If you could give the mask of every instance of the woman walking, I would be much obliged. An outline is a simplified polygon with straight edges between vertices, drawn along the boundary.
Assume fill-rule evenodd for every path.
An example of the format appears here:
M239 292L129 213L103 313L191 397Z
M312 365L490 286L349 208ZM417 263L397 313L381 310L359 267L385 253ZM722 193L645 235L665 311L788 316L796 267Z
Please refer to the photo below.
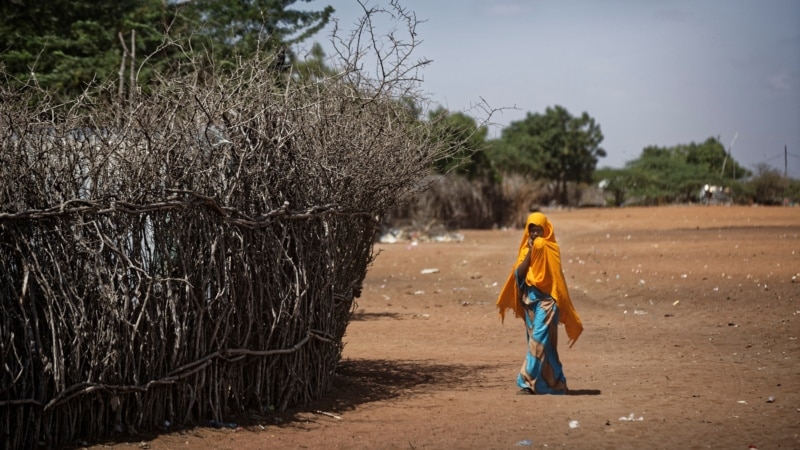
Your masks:
M571 348L583 330L581 321L572 304L561 267L560 252L552 225L544 214L537 212L528 216L516 263L496 302L502 322L508 309L513 309L515 316L525 320L528 351L517 379L520 394L567 394L567 383L557 351L558 323L564 324Z

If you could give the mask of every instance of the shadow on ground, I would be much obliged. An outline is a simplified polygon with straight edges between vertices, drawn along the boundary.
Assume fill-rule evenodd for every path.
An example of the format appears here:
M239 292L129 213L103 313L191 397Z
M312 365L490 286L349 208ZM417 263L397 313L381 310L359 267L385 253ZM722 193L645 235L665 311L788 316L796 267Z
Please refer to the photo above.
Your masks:
M307 420L306 413L323 411L336 415L353 409L364 404L419 394L435 390L441 387L463 386L470 380L478 378L480 372L496 367L484 365L472 366L456 364L442 364L430 361L412 361L348 359L340 362L329 393L323 398L306 407L286 412L281 418L282 425L288 425L297 420Z
M578 396L591 396L600 395L601 391L600 390L592 389L570 389L567 393L567 395Z
M270 413L244 412L228 418L228 422L220 424L199 423L194 427L173 428L167 433L192 434L194 429L200 428L279 427L290 427L311 422L318 416L336 417L361 405L373 402L384 401L431 391L446 386L451 390L453 385L462 385L479 377L479 373L496 367L487 365L471 366L455 364L442 364L426 361L401 361L389 360L345 359L340 362L328 394L306 406L291 408L286 411ZM142 432L134 435L122 434L101 441L106 445L142 442L152 440L162 434L157 432ZM80 443L71 448L82 448L87 443Z

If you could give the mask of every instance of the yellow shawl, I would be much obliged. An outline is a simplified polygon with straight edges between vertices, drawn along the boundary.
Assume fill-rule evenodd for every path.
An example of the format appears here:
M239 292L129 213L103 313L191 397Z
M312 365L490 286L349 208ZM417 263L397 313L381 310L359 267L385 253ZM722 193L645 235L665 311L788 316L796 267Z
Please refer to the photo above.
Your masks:
M528 251L527 243L530 236L528 230L531 223L540 226L545 230L543 236L534 240L530 265L526 278L526 284L551 295L558 306L561 323L565 325L570 347L575 343L583 330L582 323L571 301L561 267L560 250L556 241L553 227L544 214L536 212L529 215L527 219L523 236L519 249L518 258L497 300L500 318L503 322L507 308L513 310L516 317L524 318L524 307L521 300L524 293L517 288L514 272L527 255Z

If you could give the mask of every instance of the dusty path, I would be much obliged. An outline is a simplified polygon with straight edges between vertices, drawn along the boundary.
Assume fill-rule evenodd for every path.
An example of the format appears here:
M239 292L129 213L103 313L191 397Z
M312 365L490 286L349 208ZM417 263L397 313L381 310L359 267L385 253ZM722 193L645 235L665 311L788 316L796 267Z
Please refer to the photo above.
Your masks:
M573 300L587 330L570 350L562 327L560 353L573 396L517 396L514 380L525 353L523 323L510 317L501 326L493 304L512 262L521 231L464 231L464 242L379 245L381 253L369 271L354 319L347 330L344 358L330 395L314 405L275 417L246 421L237 430L201 428L134 441L94 446L155 449L360 448L638 448L800 448L800 208L678 206L674 207L545 211L554 223ZM438 273L422 274L422 269L438 269Z

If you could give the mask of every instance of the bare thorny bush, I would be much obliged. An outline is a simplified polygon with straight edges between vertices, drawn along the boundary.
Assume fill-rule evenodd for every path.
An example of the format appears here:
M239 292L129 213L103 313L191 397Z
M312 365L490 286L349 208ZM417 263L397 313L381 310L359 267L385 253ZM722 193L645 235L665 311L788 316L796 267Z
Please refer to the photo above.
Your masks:
M420 190L430 164L451 150L432 143L428 124L412 120L397 95L413 95L417 71L427 62L408 59L416 44L414 17L397 6L392 13L405 21L406 39L379 37L370 25L376 10L365 10L365 19L350 37L338 40L339 75L313 79L281 76L270 69L270 61L258 57L228 75L198 68L185 77L165 76L131 101L120 102L111 84L68 105L54 105L35 88L0 92L0 293L2 308L0 328L0 442L4 448L55 446L127 432L162 429L165 423L180 425L222 419L243 411L269 412L307 403L327 392L343 349L343 337L372 256L374 236L383 215L404 197ZM370 76L359 65L368 54L381 70Z

